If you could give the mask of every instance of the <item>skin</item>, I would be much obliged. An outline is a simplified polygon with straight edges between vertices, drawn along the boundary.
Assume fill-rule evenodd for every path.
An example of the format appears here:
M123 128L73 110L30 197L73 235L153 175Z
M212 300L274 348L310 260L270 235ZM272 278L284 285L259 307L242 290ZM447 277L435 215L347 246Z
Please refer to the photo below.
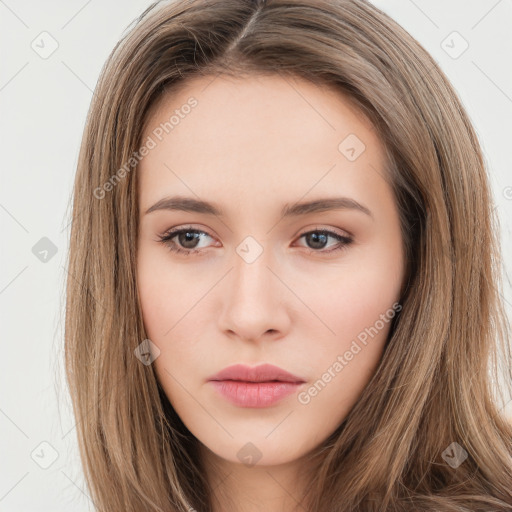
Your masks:
M153 130L194 97L199 103L143 158L139 166L139 194L140 222L137 275L140 298L147 335L161 352L152 364L166 395L189 430L200 441L201 451L214 492L215 511L289 511L295 508L304 488L305 456L329 436L345 418L374 373L386 343L390 322L383 326L341 370L307 403L300 403L299 392L305 393L344 354L360 333L371 326L399 300L404 276L404 258L397 206L389 183L384 178L384 150L372 126L339 92L298 79L255 75L246 78L202 77L190 81L179 92L165 97L152 111L142 139L152 135ZM296 393L267 408L245 408L234 405L218 394L206 379L227 366L240 362L253 366L266 362L276 365L306 380ZM322 198L346 196L369 208L372 216L356 209L339 209L286 218L281 217L282 205ZM161 209L145 213L155 202L175 194L216 203L224 212L224 216ZM170 228L192 228L204 232L197 241L180 236L172 239L183 250L197 248L201 252L187 256L174 253L160 239ZM352 133L366 146L353 162L337 146ZM249 264L236 249L250 235L263 252ZM340 251L326 252L341 245L335 237L313 238L320 228L354 240ZM243 447L256 456L250 441L262 455L255 465L246 464L237 454Z

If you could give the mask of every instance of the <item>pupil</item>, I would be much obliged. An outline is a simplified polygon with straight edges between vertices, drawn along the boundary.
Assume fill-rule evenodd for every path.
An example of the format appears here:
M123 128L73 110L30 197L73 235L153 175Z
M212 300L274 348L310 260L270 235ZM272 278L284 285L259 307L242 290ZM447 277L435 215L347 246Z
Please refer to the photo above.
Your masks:
M194 245L191 247L187 247L186 243L189 242L193 241L197 241L198 237L198 233L185 232L180 235L180 242L183 245L187 248L193 248L196 246ZM181 238L182 237L184 237L184 240Z
M313 244L313 248L321 248L325 245L327 237L327 235L322 233L313 233L308 236L313 240L312 246ZM319 238L321 238L321 242L317 242ZM319 244L321 245L314 245L316 244L320 243Z

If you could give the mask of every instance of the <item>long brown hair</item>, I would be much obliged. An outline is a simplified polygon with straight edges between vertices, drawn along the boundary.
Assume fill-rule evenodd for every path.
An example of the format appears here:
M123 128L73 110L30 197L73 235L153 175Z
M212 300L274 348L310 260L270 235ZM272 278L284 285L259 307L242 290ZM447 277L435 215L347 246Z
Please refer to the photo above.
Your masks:
M301 506L308 511L442 510L447 511L492 510L503 511L512 509L512 428L500 411L499 361L510 362L509 329L502 299L499 226L495 216L485 163L477 136L455 91L430 55L398 23L364 0L182 0L151 5L113 50L104 67L91 104L82 141L74 189L67 286L65 338L66 373L72 399L82 462L91 495L99 512L110 512L212 510L212 497L197 450L197 442L179 418L159 386L152 365L142 365L133 352L146 337L138 296L136 276L138 223L137 152L148 114L161 97L187 85L187 79L196 76L271 74L299 78L338 88L371 120L385 147L389 174L398 206L407 258L407 285L401 298L402 309L393 326L380 365L358 401L339 427L310 457L317 462ZM468 456L457 468L447 462L456 450Z

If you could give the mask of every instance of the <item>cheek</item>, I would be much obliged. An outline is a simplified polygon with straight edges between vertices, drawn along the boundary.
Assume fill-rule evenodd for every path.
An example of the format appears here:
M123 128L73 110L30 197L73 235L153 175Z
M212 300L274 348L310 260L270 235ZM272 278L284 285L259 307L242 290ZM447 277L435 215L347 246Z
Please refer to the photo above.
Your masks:
M172 300L172 296L169 292L169 286L167 280L162 278L162 266L150 259L150 254L144 251L140 251L138 256L137 275L137 283L139 296L146 333L151 340L155 342L168 327L164 326L165 310Z
M139 248L137 267L137 284L145 328L149 338L154 337L157 341L171 335L173 328L186 313L196 303L201 292L205 293L202 286L188 276L179 265L173 265L167 252L160 247L150 247L143 243Z
M176 330L180 317L184 315L184 298L181 290L184 283L180 283L180 277L160 254L146 247L142 247L139 252L137 266L137 284L144 325L147 337L159 348L160 354L154 362L157 373L162 372L164 367L168 367L168 360L170 356L169 344L164 341L172 337Z
M169 259L161 256L164 251L156 252L144 247L139 251L137 269L138 289L144 325L147 337L159 348L160 354L154 361L155 371L169 398L173 400L180 398L180 388L178 381L191 385L188 381L191 375L197 374L197 369L201 367L200 360L203 353L198 346L199 340L204 339L200 334L201 324L198 320L202 315L200 301L205 292L206 287L178 266L169 263Z
M386 301L377 295L371 302L360 303L356 298L343 304L338 303L336 307L325 313L336 335L323 336L316 350L309 350L308 357L314 377L297 397L299 402L304 408L304 414L310 418L317 418L309 425L311 436L321 426L322 431L333 431L347 415L358 400L364 389L374 374L382 355L396 311L392 306L393 301Z
M397 304L401 282L401 260L395 253L381 254L374 264L372 255L359 258L357 264L349 265L339 271L331 274L331 280L320 279L324 288L316 288L307 295L306 301L322 320L323 327L313 315L308 323L317 326L315 330L311 327L308 332L316 332L315 343L305 348L314 380L298 399L316 416L323 417L333 429L346 415L354 404L373 375L382 355L393 319L401 308ZM326 419L324 410L337 411Z
M342 268L316 273L314 282L310 276L304 276L301 282L297 283L295 290L314 314L308 314L300 322L311 331L315 325L318 342L312 343L315 351L332 354L333 352L346 350L353 339L378 322L377 329L384 332L377 339L385 338L387 334L386 329L390 322L381 323L381 315L385 314L399 298L401 283L401 269L399 259L382 266L382 260L374 264L371 258L365 256L348 263Z

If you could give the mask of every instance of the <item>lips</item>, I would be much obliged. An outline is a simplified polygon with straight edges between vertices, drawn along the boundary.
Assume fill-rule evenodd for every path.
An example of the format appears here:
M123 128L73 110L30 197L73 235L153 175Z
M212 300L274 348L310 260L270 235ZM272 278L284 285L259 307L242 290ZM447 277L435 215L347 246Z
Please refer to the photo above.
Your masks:
M209 382L222 397L238 407L251 408L259 408L270 407L278 404L286 397L297 392L305 380L283 369L273 365L265 364L254 367L238 364L226 368L210 378Z
M226 368L209 378L210 381L230 381L253 382L272 382L301 383L305 382L305 380L279 367L269 364L264 364L254 367L241 364L236 364Z

